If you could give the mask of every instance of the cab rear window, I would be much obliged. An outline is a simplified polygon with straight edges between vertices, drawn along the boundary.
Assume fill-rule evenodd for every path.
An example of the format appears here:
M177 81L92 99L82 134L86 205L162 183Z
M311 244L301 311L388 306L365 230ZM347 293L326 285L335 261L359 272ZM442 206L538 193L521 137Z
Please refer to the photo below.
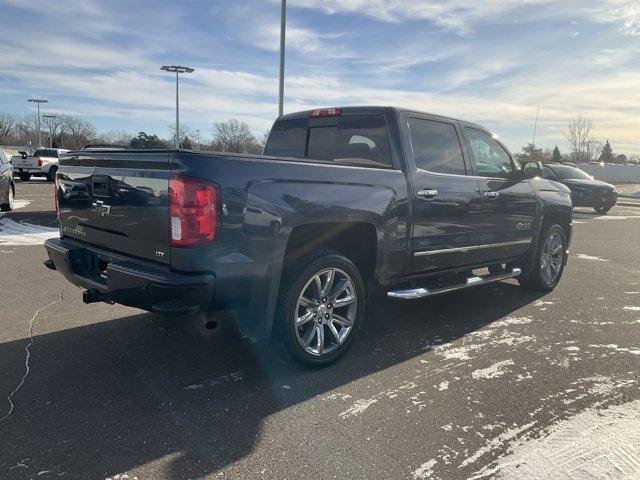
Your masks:
M390 168L392 164L390 153L387 129L382 115L345 115L338 118L334 125L315 125L305 118L279 121L274 125L265 148L265 155L304 158L331 161L342 164L351 164L384 168Z
M57 158L58 156L58 150L56 149L39 149L34 152L34 156L37 157L53 157Z

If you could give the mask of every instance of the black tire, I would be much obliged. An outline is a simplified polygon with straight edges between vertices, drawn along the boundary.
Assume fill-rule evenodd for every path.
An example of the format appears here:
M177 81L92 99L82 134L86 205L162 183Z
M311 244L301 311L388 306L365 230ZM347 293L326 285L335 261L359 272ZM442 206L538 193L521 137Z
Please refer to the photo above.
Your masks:
M0 205L0 210L5 212L13 210L14 206L15 189L14 189L13 185L10 185L7 191L7 197L5 202L1 204Z
M524 267L522 273L518 278L519 284L526 288L538 291L550 291L554 289L561 279L566 262L567 241L564 229L558 224L552 223L548 223L543 225L539 243L538 242L533 268L529 270L530 267ZM553 278L548 277L545 273L547 263L543 264L543 254L547 254L546 249L549 241L552 236L561 240L560 250L561 254L557 272L551 267L554 273Z
M595 211L599 214L604 215L614 206L612 205L599 205L593 207Z
M58 169L58 167L54 166L52 166L49 171L46 175L46 178L48 182L52 182L55 180L55 176Z
M30 180L31 178L31 174L27 172L20 172L19 175L19 179L24 182L26 182Z
M344 355L354 342L356 334L363 320L366 294L365 286L359 270L351 260L333 251L317 252L314 257L288 269L284 276L280 291L276 313L276 321L277 331L289 352L294 358L307 367L319 368L328 366ZM314 288L317 293L314 280L317 275L333 269L333 281L339 278L338 283L351 281L348 291L341 292L348 298L352 293L355 297L355 302L339 307L331 304L332 294L340 288L329 288L330 294L326 296L326 301L322 302L323 298L313 299L312 309L298 302L304 292L309 297ZM339 322L338 338L345 334L342 343L338 343L333 332L337 330L333 314L342 320L350 319L351 328ZM306 312L301 315L313 314L311 319L301 324L296 324L296 319L300 318L301 309ZM317 333L310 333L322 328L323 346L326 340L327 348L318 348L320 344ZM313 344L323 353L312 353L307 349L313 349ZM307 336L311 343L306 347L302 344ZM329 284L326 272L325 274L325 287ZM341 293L335 296L340 302ZM329 318L323 319L328 312Z

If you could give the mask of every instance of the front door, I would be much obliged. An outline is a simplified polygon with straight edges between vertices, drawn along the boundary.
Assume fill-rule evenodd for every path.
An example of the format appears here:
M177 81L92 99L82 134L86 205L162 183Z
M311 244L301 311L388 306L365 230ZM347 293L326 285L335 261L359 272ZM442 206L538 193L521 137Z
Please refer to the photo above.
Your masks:
M412 273L421 273L475 264L477 260L478 231L481 224L481 197L476 179L471 175L469 162L465 155L459 125L454 121L419 114L405 113L401 119L405 124L408 165L413 183Z
M529 179L524 180L518 175L517 168L507 149L490 134L474 126L465 125L463 129L474 160L478 183L482 194L482 208L483 226L479 236L478 256L482 262L498 261L523 255L530 246L533 238L533 228L536 206L536 195Z

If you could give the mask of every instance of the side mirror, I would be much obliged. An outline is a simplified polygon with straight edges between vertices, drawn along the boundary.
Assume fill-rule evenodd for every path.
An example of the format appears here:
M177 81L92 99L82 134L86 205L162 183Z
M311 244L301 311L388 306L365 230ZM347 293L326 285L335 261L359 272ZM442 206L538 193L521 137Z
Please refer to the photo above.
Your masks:
M536 161L527 161L522 164L523 177L527 179L538 177L542 176L544 168L542 162Z

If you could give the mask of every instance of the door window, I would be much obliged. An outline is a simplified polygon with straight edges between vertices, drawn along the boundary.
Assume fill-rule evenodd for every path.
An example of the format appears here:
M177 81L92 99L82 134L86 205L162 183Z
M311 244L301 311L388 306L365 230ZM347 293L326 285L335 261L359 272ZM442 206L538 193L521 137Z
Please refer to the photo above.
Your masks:
M507 178L515 168L510 156L502 146L490 135L483 131L468 127L464 127L466 132L475 158L476 169L479 176Z
M438 173L465 175L466 171L461 145L454 124L411 117L408 121L410 136L416 167L422 170Z
M552 170L552 169L546 166L543 169L542 177L546 179L553 180L557 180L557 177Z

